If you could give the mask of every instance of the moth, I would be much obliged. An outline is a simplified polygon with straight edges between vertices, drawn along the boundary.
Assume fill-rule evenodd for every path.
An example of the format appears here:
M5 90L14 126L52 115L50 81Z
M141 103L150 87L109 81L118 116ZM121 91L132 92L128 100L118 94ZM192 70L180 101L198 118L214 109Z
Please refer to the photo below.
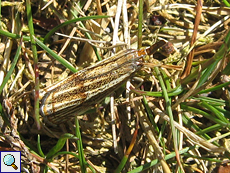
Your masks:
M153 54L159 48L163 46L166 42L162 40L148 48L144 49L137 50L133 49L128 49L121 52L113 56L96 63L95 65L86 68L78 72L71 75L65 79L47 87L41 90L39 94L40 102L40 113L44 118L47 121L53 124L58 124L63 123L69 120L75 116L73 115L79 115L87 111L93 106L101 101L110 94L118 88L132 76L132 75L143 67L143 57Z

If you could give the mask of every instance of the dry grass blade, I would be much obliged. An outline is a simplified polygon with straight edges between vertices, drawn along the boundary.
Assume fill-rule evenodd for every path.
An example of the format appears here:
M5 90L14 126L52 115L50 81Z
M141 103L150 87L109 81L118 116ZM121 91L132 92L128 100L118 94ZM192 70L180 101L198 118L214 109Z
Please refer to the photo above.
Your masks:
M183 133L192 143L201 147L207 150L208 151L217 152L219 153L225 151L225 149L224 148L220 148L206 141L194 133L185 128L176 122L174 122L175 127ZM165 121L170 122L169 119L169 117L158 108L153 105L150 106L153 107L155 115L158 115L165 120Z
M201 19L199 18L201 18L202 10L202 2L203 4L202 0L198 0L197 2L196 11L195 23L194 24L193 33L190 43L191 48L195 42L197 38L198 27ZM188 56L185 70L182 76L181 77L182 79L189 75L191 70L193 58L194 56L194 51L195 53L194 48L189 54Z

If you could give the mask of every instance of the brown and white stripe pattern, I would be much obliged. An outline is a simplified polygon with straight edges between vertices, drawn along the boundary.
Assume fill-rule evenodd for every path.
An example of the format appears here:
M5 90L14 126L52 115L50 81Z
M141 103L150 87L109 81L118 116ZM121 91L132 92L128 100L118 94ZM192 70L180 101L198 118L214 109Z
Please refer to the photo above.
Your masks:
M70 120L73 116L75 114L79 115L83 113L88 110L97 103L98 103L111 93L118 88L129 78L137 71L143 66L143 57L152 53L156 51L160 47L166 43L164 41L160 41L147 49L137 50L132 49L123 51L114 56L110 57L99 62L92 66L86 68L78 72L59 82L45 88L40 92L40 99L41 101L40 112L43 117L47 118L50 123L55 124L59 124Z

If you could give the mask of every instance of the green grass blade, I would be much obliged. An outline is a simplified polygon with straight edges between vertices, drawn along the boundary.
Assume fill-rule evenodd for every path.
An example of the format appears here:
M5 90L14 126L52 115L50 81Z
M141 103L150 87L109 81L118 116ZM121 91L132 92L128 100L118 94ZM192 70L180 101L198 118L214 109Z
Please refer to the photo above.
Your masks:
M176 131L177 133L176 127L175 129L173 115L171 105L171 101L168 96L167 90L164 83L163 79L161 75L158 67L154 67L155 70L158 78L159 80L160 85L162 89L166 104L166 111L169 116L170 120L170 124L172 131L173 136L174 148L177 153L178 150L177 135Z
M214 106L224 106L228 104L229 102L228 101L214 98L202 96L201 96L197 98L196 97L192 97L192 99L202 101L208 102L210 104Z
M197 86L198 89L201 85L202 85L207 81L211 74L214 70L216 67L220 59L217 60L213 63L206 69L204 70Z
M223 121L219 119L214 117L208 113L206 113L206 112L196 108L190 106L184 105L186 104L181 104L181 108L188 111L192 111L194 113L200 114L204 116L206 118L216 123L221 125L222 127L225 126L225 127L229 126L229 124L225 122L223 122Z
M228 7L230 7L230 3L226 0L222 0L224 4Z
M201 94L210 92L218 90L229 85L230 85L230 81L225 83L209 88L201 91L197 94Z
M39 105L39 76L38 61L37 52L36 43L34 37L34 33L33 20L32 15L31 4L30 0L26 0L26 6L27 16L29 31L30 33L31 45L33 56L34 63L35 81L35 90L34 105L34 109L35 113L34 115L35 121L37 125L37 128L40 129Z
M224 58L229 51L230 49L230 30L227 35L223 44L222 45L219 49L217 53L210 59L204 63L202 65L203 73L204 73L201 77L201 82L200 80L199 86L201 86L207 79L209 77L208 74L212 72L213 67L212 64L216 64L223 58ZM189 75L189 76L182 80L182 84L186 84L193 80L197 77L198 71L199 70L195 70L194 72ZM205 73L204 72L205 69L207 69Z
M79 154L79 160L81 168L81 172L84 173L86 173L86 168L87 162L85 160L84 152L83 148L81 135L80 130L80 128L77 116L75 116L76 133L76 135L79 139L77 142L77 146Z
M42 156L44 159L45 157L45 155L42 150L40 140L40 135L38 133L37 144L38 151L41 157Z
M166 85L167 91L173 90L171 88L170 78L169 80L169 78L166 74L164 70L160 69L160 71L162 75ZM173 92L175 90L174 88Z
M40 39L35 38L37 44L49 54L58 61L64 66L70 70L74 73L77 72L77 69L73 67L71 63L70 63L66 60L63 58L59 56L44 44L39 40Z
M150 121L152 124L155 130L159 133L159 129L154 121L154 116L148 104L147 100L145 96L143 96L143 103L148 114Z
M0 35L8 37L12 39L19 39L22 37L20 35L11 33L7 31L5 31L1 29L0 30ZM30 37L28 36L23 36L22 39L23 37L23 41L30 41Z
M230 111L227 110L220 107L215 107L218 111L222 113L227 119L230 119Z
M183 117L183 122L185 126L191 129L195 129L197 131L196 134L200 134L204 139L209 140L212 138L207 134L201 131L204 131L201 129L195 124L190 120L192 119L185 115L183 115L182 119ZM218 146L218 143L217 142L213 142L214 144ZM217 123L216 125L218 125Z
M101 61L102 59L96 47L94 46L92 46L96 55L98 60ZM92 39L91 35L87 32L85 34L88 39L92 40ZM86 29L86 28L81 21L80 23L79 21L79 25L83 28ZM72 13L75 17L76 18L78 17L76 15L73 11Z
M132 87L132 92L136 93L136 94L148 96L155 97L164 97L164 96L163 92L153 92L145 91L134 89ZM167 91L169 97L176 96L180 94L184 91L181 85L177 86L177 87Z
M46 155L46 159L50 160L51 159L55 156L55 154L61 150L65 144L67 139L73 139L77 140L79 139L75 136L71 134L67 133L66 133L62 135L59 139L56 145L51 149L49 151Z
M210 132L217 131L223 127L219 124L215 124L213 125L208 127L204 129L197 132L196 133L197 135L201 135L206 134ZM219 146L218 143L215 143L215 145Z
M85 20L96 19L107 18L110 16L86 16L88 17L83 17L74 19L64 22L61 24L55 27L48 33L47 34L44 38L44 43L47 43L50 37L57 31L61 28L68 25L81 21L87 21Z
M218 118L222 121L226 123L230 123L229 122L223 115L223 114L219 112L216 108L204 101L202 101L202 102L197 105L201 105L199 106L203 107L210 111L214 114L215 114L217 118Z
M127 173L138 173L143 172L143 171L148 169L158 164L160 162L158 161L160 160L156 159L152 161L143 165L132 170ZM194 146L190 147L187 147L179 151L179 154L183 154L189 152L187 151L192 150L196 147ZM166 161L176 156L176 153L174 152L171 153L165 156L165 159Z
M14 58L10 68L5 77L0 87L0 94L2 93L3 89L10 77L13 72L14 69L16 65L20 55L21 51L21 46L22 48L21 44L21 42L18 47Z
M230 75L230 63L228 63L224 70L223 69L222 74Z

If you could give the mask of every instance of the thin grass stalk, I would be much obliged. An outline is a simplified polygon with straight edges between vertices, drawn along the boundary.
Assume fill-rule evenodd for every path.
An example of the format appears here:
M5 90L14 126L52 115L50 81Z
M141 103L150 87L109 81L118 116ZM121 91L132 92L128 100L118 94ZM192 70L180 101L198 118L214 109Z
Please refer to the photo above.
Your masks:
M101 61L102 59L96 47L94 46L92 46L94 50L95 54L96 55L98 60ZM92 39L91 35L87 32L86 31L85 35L89 40L93 40ZM81 22L79 22L79 24L82 28L86 29L83 23ZM77 17L73 12L74 17L77 18Z
M215 91L225 87L229 85L230 85L230 81L225 83L209 88L201 91L197 94L199 94L206 93Z
M216 61L218 62L223 58L224 58L227 53L228 51L229 53L230 47L230 31L229 31L224 41L224 45L223 43L222 45L219 49L217 53L210 59L203 64L202 63L202 67L203 71L208 68L210 68L208 67ZM188 76L181 81L182 85L188 84L190 81L194 80L197 76L197 74L199 70L198 69L196 70Z
M193 98L193 99L203 101L209 102L209 104L217 106L227 106L225 105L229 103L229 102L225 100L218 99L209 97L199 96L198 98L194 97Z
M150 144L151 144L154 149L154 152L157 157L158 158L164 172L166 173L170 173L171 171L168 164L166 162L164 158L165 156L162 151L162 150L159 145L159 143L156 139L155 137L154 130L152 127L151 123L147 117L147 115L142 108L143 108L139 102L135 102L138 103L134 106L137 107L135 108L140 107L141 111L137 112L139 113L140 120L140 124L146 135Z
M66 134L61 135L54 147L52 147L46 155L46 159L51 160L52 160L56 153L57 155L59 151L63 148L66 143L67 140L69 139L73 139L78 140L78 138L77 138L73 135L68 133L64 133Z
M18 47L14 58L12 64L11 62L11 66L4 79L3 80L3 81L0 87L0 94L2 93L3 89L10 78L10 77L13 72L13 70L14 70L20 55L21 51L21 46L22 48L21 42L22 44L22 38L21 41Z
M223 127L219 124L215 124L213 125L208 127L197 132L195 133L198 135L207 135L207 133L215 131L217 131ZM218 146L220 145L218 143L213 143ZM209 139L207 138L209 141L211 138L210 136Z
M223 109L219 107L215 107L218 111L222 113L227 119L230 119L230 112L225 109ZM229 102L225 105L229 106Z
M160 133L159 131L158 139L160 142L164 150L163 151L165 155L165 149L166 145L165 147L165 142L163 138L163 135L165 131L167 124L167 123L165 120L161 126Z
M148 102L145 96L143 96L143 102L146 110L151 123L158 134L160 131L156 124L154 120L154 116L152 112L150 106L149 108Z
M215 61L215 62L211 64L208 68L203 71L200 79L198 84L196 88L198 88L204 84L208 79L213 71L215 70L217 66L219 61Z
M96 47L94 46L92 46L94 50L95 54L97 57L98 61L101 61L102 59ZM86 32L85 34L88 39L92 40L92 38L89 33ZM84 28L85 28L85 27L82 22L80 22L80 26Z
M224 4L228 7L230 7L230 3L226 0L222 0Z
M123 6L122 1L124 0L118 0L117 3L117 7L115 16L115 20L113 28L114 29L113 34L112 41L112 45L116 45L117 41L119 28L119 23L121 14L122 4ZM115 123L112 123L111 129L112 127L113 144L114 152L117 153L118 153L118 148L116 132L116 127ZM114 103L114 96L112 93L110 96L110 110L111 122L115 122L115 113L114 106L115 108ZM113 51L114 52L116 52L116 48L114 46ZM114 55L114 53L111 54Z
M223 160L214 159L206 157L201 157L196 155L192 155L188 153L184 153L185 158L186 157L190 157L195 158L201 160L207 160L207 161L221 163L222 161Z
M40 136L38 133L37 142L37 147L40 157L41 155L44 159L45 155L42 150L41 145Z
M192 119L187 116L187 115L183 115L183 121L184 125L188 127L190 129L194 129L196 132L197 130L196 134L200 132L201 130L198 125L194 124L191 120ZM202 135L204 139L208 139L207 140L212 138L210 137L209 136L205 134L206 135Z
M125 165L132 150L135 144L137 138L139 126L139 116L137 116L136 121L135 131L134 131L132 139L128 148L123 158L122 159L122 160L115 172L117 173L121 172Z
M5 31L1 29L0 30L0 35L8 37L12 39L19 39L22 37L20 35L11 33L7 31ZM23 36L22 39L23 37L23 41L30 41L30 37L28 36Z
M44 43L47 43L50 37L57 31L61 28L68 25L81 21L87 21L85 20L95 19L108 18L108 16L86 16L88 17L83 17L74 19L64 22L61 24L55 27L49 32L48 32L44 38Z
M139 3L139 9L138 24L138 48L139 50L142 46L142 29L143 15L143 0L140 0Z
M229 120L228 120L224 117L222 113L221 113L211 105L204 101L202 101L202 102L197 105L199 105L206 108L206 109L210 111L214 114L215 114L217 118L218 118L222 121L226 123L229 123Z
M138 132L138 121L137 119L136 128L133 135L131 142L126 152L121 161L119 165L115 171L114 173L120 173L123 169L128 160L130 154L133 148L134 147Z
M190 43L190 47L192 47L196 41L197 37L198 27L200 22L202 10L202 0L197 0L196 10L196 14L194 26L193 31L192 37ZM195 50L193 48L192 51L189 53L186 64L186 67L181 77L182 78L183 78L189 75L191 70Z
M142 91L137 89L135 89L131 87L130 87L132 91L133 92L140 95L155 97L163 97L163 93L161 91L159 92L146 91ZM180 94L184 91L181 85L177 86L177 87L167 91L168 92L168 96L170 97L174 96L178 96Z
M74 73L78 71L73 65L63 58L58 55L49 48L39 40L40 39L35 38L36 42L42 49L46 50L48 54L49 54L58 61L64 66L70 70L70 71Z
M169 82L169 78L166 74L165 71L160 68L161 69L159 69L162 75L166 85L167 91L168 91L172 90L170 80Z
M79 140L77 140L77 146L79 154L79 159L81 170L82 173L86 173L86 163L84 153L82 142L82 140L80 130L79 122L77 116L75 116L75 122L76 130L75 128L76 132L75 130L76 135Z
M0 104L0 115L3 119L5 123L6 121L6 125L10 125L9 121L7 121L6 116L3 109L1 102ZM1 132L0 135L2 135Z
M133 170L128 172L129 173L138 173L143 172L143 171L148 169L152 167L157 165L159 162L159 160L157 159L154 160L141 166L134 169ZM187 147L179 151L179 155L180 153L181 155L188 152L189 151L194 149L198 146L194 146L190 147ZM170 159L175 157L176 156L176 152L173 152L165 156L165 161L166 161Z
M184 168L181 165L178 151L178 147L177 136L176 130L174 125L174 121L171 107L171 102L168 96L166 87L165 86L163 79L161 75L158 67L154 67L154 69L156 72L157 76L159 80L160 85L162 89L166 104L166 111L170 118L170 124L173 136L173 140L175 152L177 153L176 157L179 164L182 170Z
M26 4L27 16L28 24L30 33L31 45L33 56L34 62L35 80L35 91L34 104L34 108L35 114L34 114L36 125L37 123L37 128L40 129L41 125L40 127L39 112L39 76L38 61L37 52L36 43L34 37L34 31L33 24L32 13L31 4L30 0L26 0Z
M215 117L214 117L208 113L206 113L206 112L196 108L190 106L184 105L186 104L181 104L181 108L188 111L192 111L194 113L200 114L202 115L211 121L215 122L215 123L219 124L223 127L230 127L230 125L228 123L224 122L221 120Z

